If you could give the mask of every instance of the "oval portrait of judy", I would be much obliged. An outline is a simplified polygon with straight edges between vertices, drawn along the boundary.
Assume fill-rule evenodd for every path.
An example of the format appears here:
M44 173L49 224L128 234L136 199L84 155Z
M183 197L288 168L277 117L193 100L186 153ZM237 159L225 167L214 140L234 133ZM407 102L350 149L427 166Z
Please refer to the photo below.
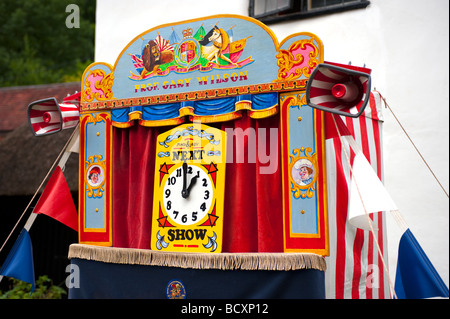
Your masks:
M315 170L313 165L310 160L303 158L301 158L296 161L292 168L291 173L292 180L298 185L301 186L306 186L312 183L314 179Z

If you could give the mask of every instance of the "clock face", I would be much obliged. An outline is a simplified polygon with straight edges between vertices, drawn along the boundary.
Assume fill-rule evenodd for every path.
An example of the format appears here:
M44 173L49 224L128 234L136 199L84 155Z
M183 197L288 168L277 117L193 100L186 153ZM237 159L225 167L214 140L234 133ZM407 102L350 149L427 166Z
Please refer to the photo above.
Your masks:
M183 166L176 167L168 177L165 183L163 191L163 206L171 221L180 225L188 225L199 224L210 211L214 194L212 182L205 169L197 165L192 165L186 164L186 172L184 172ZM192 184L188 195L185 199L182 193L183 189L183 183L187 187ZM182 182L186 174L186 183Z
M156 250L187 252L221 252L222 247L225 181L226 135L224 131L202 124L192 123L181 125L158 135L156 144L152 222L151 249Z

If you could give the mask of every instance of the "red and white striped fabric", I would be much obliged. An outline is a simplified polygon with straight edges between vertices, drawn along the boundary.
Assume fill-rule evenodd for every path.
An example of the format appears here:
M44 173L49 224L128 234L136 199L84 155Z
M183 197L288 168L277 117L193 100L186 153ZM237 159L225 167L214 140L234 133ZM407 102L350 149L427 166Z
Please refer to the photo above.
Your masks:
M350 197L349 187L351 183L351 172L345 150L349 156L352 164L355 155L345 138L341 140L336 129L337 124L341 135L351 134L381 181L383 180L382 127L381 98L378 92L374 91L370 96L369 104L362 115L358 118L342 117L328 113L325 117L327 174L330 241L330 255L327 259L326 284L326 297L333 299L378 299L390 298L389 282L371 232L357 228L349 223L348 216L349 197ZM386 264L388 264L385 216L380 213L373 216L372 221L380 248Z

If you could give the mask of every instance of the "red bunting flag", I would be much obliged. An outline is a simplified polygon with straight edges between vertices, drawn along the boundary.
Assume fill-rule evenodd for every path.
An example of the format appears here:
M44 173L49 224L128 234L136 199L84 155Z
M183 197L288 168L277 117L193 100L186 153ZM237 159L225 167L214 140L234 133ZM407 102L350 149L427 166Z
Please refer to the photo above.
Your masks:
M33 212L37 214L44 214L53 218L78 232L78 218L77 211L68 186L62 171L58 165L48 182L46 187L37 204Z

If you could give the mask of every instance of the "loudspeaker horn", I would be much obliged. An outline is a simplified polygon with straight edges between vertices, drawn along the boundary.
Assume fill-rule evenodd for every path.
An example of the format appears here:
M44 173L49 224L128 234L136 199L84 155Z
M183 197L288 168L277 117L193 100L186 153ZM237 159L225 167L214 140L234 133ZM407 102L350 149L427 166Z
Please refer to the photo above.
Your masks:
M318 109L336 114L352 117L359 117L363 112L369 100L371 83L370 69L366 68L329 62L325 62L318 65L313 71L307 84L306 91L306 97L307 105Z
M43 136L53 134L65 129L73 128L79 123L79 111L80 91L63 99L62 104L58 103L55 97L35 101L29 104L28 109L28 120L32 131L35 136Z

